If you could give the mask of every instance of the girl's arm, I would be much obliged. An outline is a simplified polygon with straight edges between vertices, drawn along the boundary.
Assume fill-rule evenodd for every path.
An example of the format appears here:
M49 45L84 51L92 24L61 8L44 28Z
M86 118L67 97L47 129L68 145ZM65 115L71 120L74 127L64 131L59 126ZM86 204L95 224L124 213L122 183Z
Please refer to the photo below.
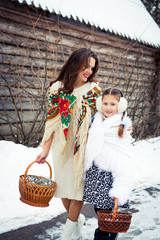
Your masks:
M49 153L53 138L54 137L54 133L52 133L50 137L44 144L43 150L36 158L36 162L39 163L44 163Z

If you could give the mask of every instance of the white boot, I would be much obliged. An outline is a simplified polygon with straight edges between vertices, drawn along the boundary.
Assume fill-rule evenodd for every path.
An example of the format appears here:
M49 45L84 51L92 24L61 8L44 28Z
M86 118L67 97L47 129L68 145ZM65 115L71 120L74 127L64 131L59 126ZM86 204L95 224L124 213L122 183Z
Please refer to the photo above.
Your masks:
M77 222L75 222L71 221L68 217L67 219L66 224L65 224L61 239L62 240L71 240L71 238L73 231L75 228L77 224Z
M72 240L81 240L82 238L82 229L83 225L86 225L85 218L86 217L82 214L80 214L75 228L72 235Z

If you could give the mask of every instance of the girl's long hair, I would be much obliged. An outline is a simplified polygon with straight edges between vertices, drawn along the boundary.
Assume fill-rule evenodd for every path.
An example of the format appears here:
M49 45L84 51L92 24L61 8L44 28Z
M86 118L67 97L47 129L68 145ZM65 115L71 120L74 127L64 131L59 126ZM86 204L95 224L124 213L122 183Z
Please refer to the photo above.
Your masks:
M118 89L112 88L108 88L110 89L105 90L102 95L102 101L105 95L111 95L116 97L118 101L120 101L120 97L124 97L123 96L122 92ZM118 130L118 135L121 139L123 137L124 129L124 125L120 124ZM122 119L123 121L123 119L125 115L125 110L122 115L121 121Z
M94 78L98 70L99 64L99 62L97 56L94 52L89 49L85 48L80 48L72 53L69 57L68 59L61 69L61 70L58 77L55 81L51 81L50 86L55 82L57 81L61 81L63 84L63 88L59 89L59 91L70 92L72 92L75 84L78 73L83 67L88 65L88 63L89 57L93 57L95 60L95 66L91 75L88 79L89 82L95 81Z

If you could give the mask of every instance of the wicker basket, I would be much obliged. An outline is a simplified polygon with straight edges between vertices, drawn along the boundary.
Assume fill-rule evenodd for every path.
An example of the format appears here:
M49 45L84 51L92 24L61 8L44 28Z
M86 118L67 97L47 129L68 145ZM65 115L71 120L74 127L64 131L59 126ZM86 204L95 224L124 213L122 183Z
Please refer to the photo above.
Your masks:
M56 186L57 186L55 182L51 180L51 184L50 186L46 186L40 185L33 183L27 181L26 177L29 169L36 161L35 161L31 163L27 168L24 175L21 175L19 178L19 190L21 195L20 198L21 201L29 205L39 207L45 207L49 206L49 202L52 198L56 190ZM48 164L50 171L50 179L52 179L52 171L51 167L47 161L45 162ZM42 178L37 176L31 175L27 175L31 177L33 176L38 178Z
M108 210L100 210L97 212L98 216L98 225L100 230L103 231L114 233L116 233L127 232L127 231L129 228L131 221L132 215L129 213L121 212L117 212L117 208L118 200L119 199L115 198L115 204L113 212Z

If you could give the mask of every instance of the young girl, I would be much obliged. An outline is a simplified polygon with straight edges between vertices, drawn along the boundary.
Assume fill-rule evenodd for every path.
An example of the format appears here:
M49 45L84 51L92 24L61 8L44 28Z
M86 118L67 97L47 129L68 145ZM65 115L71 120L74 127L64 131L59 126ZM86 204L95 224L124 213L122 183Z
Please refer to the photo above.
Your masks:
M54 175L57 186L55 197L61 198L62 202L68 213L68 217L64 229L61 240L81 239L82 235L81 230L85 220L84 216L80 214L83 204L82 197L83 199L84 182L83 178L84 170L84 155L88 131L91 120L91 111L99 106L98 102L101 104L100 98L101 94L101 90L98 83L95 82L95 76L98 70L99 62L95 53L89 49L82 48L74 51L63 66L57 79L51 82L51 86L49 92L49 98L47 120L44 135L42 141L43 151L37 156L36 161L39 163L44 163L49 153L49 150L52 149L53 157L53 165Z
M94 204L95 211L102 209L107 209L111 210L114 206L114 198L118 198L118 206L122 206L127 205L127 201L133 185L133 178L132 169L130 161L130 146L131 138L130 133L127 129L131 126L131 121L126 115L125 111L127 107L127 102L120 90L108 88L102 95L102 112L97 112L95 116L89 132L85 155L85 172L86 172L84 193L83 200L90 203ZM103 232L96 228L94 240L115 239L117 238L116 233Z

